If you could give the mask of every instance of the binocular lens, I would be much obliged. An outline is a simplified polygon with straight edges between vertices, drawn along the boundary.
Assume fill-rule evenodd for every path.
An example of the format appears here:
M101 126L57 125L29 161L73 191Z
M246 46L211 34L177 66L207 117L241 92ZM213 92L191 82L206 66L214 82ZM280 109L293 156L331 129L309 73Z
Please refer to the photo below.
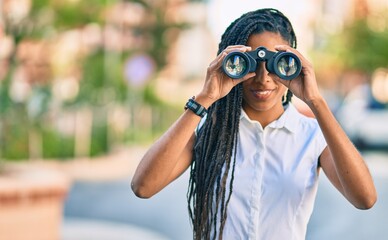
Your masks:
M278 72L287 77L290 76L294 75L297 71L298 69L298 65L294 57L290 56L282 56L277 63L277 66Z
M235 55L228 57L228 58L225 63L224 68L226 72L227 72L229 76L238 78L242 75L243 75L247 68L247 63L245 59L239 55Z

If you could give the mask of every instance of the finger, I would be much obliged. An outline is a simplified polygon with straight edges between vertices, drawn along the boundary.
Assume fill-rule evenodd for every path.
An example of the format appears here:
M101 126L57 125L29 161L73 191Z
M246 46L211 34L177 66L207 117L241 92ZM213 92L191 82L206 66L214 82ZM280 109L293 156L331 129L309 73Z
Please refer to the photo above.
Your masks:
M229 46L225 49L219 54L217 56L209 66L215 66L219 65L218 63L223 61L224 57L229 53L233 51L237 51L238 50L242 51L246 51L244 45L236 45L232 46Z
M292 46L286 45L276 45L274 46L275 50L279 51L290 52L291 52L299 56L303 56L299 51L294 48L290 47Z
M253 73L249 73L242 78L238 79L234 79L232 80L236 82L235 86L236 85L249 79L257 75L256 74L255 72L251 72Z
M241 45L237 45L235 46L231 46L222 51L216 58L209 66L212 70L220 68L224 59L229 53L237 51L243 52L250 51L251 49L251 47Z
M275 50L280 51L291 52L298 56L299 59L301 60L302 66L306 64L303 63L309 63L309 62L297 49L290 47L292 46L286 45L277 45L273 48L275 48Z
M312 63L306 58L297 50L287 45L276 45L275 48L276 50L290 52L294 53L300 59L302 68L301 73L295 78L298 79L303 79L303 76L308 76L314 73L314 71Z
M238 50L239 51L243 51L243 52L252 50L253 49L249 46L241 45L231 45L227 47L222 51L225 51L229 53L230 52Z
M223 60L228 53L223 51L224 52L222 52L210 63L209 68L214 69L218 69L220 66Z
M293 48L288 45L276 45L274 46L275 50L280 51L286 51L290 49L295 49Z
M249 46L239 45L231 45L233 46L229 46L222 51L221 53L228 53L228 54L232 52L245 52L250 51L253 49ZM221 55L220 53L219 55Z

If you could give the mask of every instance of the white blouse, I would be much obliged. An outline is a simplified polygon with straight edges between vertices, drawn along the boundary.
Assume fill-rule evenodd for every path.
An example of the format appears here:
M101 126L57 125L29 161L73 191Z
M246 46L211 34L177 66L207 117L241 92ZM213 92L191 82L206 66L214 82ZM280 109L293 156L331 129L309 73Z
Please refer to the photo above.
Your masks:
M318 159L326 145L325 140L316 119L306 117L298 112L293 105L290 104L280 118L263 129L259 122L250 120L244 111L241 115L236 164L234 174L233 190L227 211L227 218L223 234L223 240L251 239L270 240L300 240L305 239L307 225L313 209L318 183Z

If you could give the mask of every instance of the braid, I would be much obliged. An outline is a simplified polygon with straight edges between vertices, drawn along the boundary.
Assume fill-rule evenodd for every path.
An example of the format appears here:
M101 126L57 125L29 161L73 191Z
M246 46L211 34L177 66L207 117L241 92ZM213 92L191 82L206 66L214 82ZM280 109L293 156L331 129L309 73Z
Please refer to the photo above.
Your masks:
M208 110L207 119L197 133L196 141L194 145L193 158L190 170L190 175L189 188L187 194L189 209L189 215L192 221L194 239L216 239L218 235L221 240L223 230L227 216L227 208L233 189L234 172L236 160L237 142L243 97L241 83L231 90L228 95L214 103ZM268 31L280 34L292 47L296 48L297 43L295 34L291 24L287 18L280 12L274 9L260 9L260 10L249 12L232 22L221 37L221 41L219 45L218 54L222 52L228 45L246 45L250 35L257 34ZM290 101L292 94L289 90L286 99L286 104Z

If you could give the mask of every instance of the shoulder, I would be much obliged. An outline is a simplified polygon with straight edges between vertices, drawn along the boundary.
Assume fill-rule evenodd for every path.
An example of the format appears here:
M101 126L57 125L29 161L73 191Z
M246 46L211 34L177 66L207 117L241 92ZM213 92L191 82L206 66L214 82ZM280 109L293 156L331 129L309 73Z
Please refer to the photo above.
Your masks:
M299 127L301 128L300 130L304 131L308 131L319 130L320 132L320 127L317 120L315 118L311 117L309 117L299 112L297 113L299 116Z
M294 109L290 110L294 112L291 114L295 117L294 128L295 133L298 137L296 138L300 139L304 139L311 144L316 147L317 154L320 155L326 146L327 144L318 122L314 117L308 116L299 112L291 103L290 107Z
M285 126L293 132L297 132L295 133L301 132L305 133L308 132L320 130L319 124L315 118L301 113L291 102L287 107L287 108L284 114L285 116Z

